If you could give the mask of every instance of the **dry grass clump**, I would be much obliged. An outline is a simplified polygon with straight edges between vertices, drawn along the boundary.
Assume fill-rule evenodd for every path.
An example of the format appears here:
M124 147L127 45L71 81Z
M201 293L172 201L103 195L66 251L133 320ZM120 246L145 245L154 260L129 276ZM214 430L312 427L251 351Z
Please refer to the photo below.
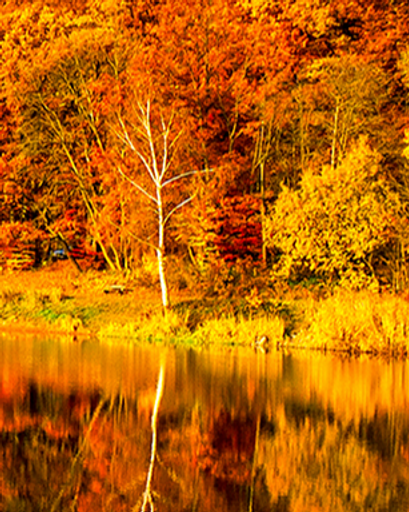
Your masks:
M387 294L381 295L365 291L358 292L338 291L332 296L318 303L306 333L298 336L298 341L305 346L316 348L334 350L341 350L354 353L369 352L379 354L392 354L407 355L409 346L409 302L402 297L395 295Z
M8 287L3 288L5 289L0 290L0 308L6 307L7 305L11 304L16 303L20 300L21 296L21 293L12 289Z
M181 286L183 274L175 276L174 309L163 316L158 290L152 284L144 285L140 276L118 275L107 272L88 272L80 275L69 265L58 264L38 271L10 273L0 273L0 319L3 326L28 323L42 328L77 334L88 333L97 334L100 339L118 342L131 340L220 346L256 346L262 338L268 340L271 346L286 346L360 353L366 352L402 356L409 355L409 301L399 295L339 290L329 295L304 288L275 287L273 291L249 283L247 287L241 286L233 295L209 297L191 283ZM120 286L121 293L114 291Z
M167 312L166 316L164 316L161 309L148 313L138 315L135 319L120 323L114 321L100 327L97 334L99 339L106 340L110 338L119 339L127 343L131 339L135 339L139 341L149 341L153 342L166 341L173 341L180 340L190 335L185 322L179 315L172 311Z
M197 329L194 336L206 343L220 345L245 345L250 346L257 343L261 338L266 337L269 343L274 345L281 344L284 339L285 323L283 319L277 316L264 316L251 318L239 317L237 318L233 316L229 317L214 318L210 318L204 321Z
M112 322L100 328L98 332L98 337L105 340L114 339L127 342L133 339L140 341L149 341L153 342L164 341L178 344L179 343L200 345L231 346L255 346L262 338L266 338L266 345L275 345L283 343L285 326L284 320L278 317L263 317L250 319L233 317L211 318L207 319L192 332L187 327L186 319L171 310L165 317L159 310L157 313L124 323Z

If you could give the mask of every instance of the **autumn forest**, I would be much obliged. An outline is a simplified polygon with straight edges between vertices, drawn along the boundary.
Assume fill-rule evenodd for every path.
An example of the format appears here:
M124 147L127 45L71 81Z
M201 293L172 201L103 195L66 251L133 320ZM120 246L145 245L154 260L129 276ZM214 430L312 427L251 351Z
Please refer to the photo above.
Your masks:
M167 306L167 269L172 260L189 267L205 281L236 268L242 273L266 268L270 280L339 284L352 288L403 290L407 280L409 150L405 130L408 126L409 62L409 9L405 1L353 0L295 0L240 2L226 0L118 1L8 0L0 8L1 79L0 112L0 266L40 266L52 250L65 250L78 265L133 272L151 255L158 258L163 301Z
M158 510L407 510L409 506L409 436L407 360L409 351L409 5L407 0L4 0L0 2L0 427L0 494L7 510L138 510L158 503Z

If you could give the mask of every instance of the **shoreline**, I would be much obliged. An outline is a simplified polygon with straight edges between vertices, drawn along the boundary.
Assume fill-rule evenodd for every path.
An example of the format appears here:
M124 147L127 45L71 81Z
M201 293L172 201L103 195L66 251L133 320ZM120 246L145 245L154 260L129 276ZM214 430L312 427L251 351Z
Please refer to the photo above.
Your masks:
M357 350L342 348L325 348L314 345L309 345L305 343L295 343L287 340L274 345L268 344L264 347L260 347L255 343L240 344L230 343L218 344L213 342L189 343L182 341L178 343L174 343L174 339L162 340L151 340L128 336L119 335L116 337L102 337L93 331L74 333L66 330L51 328L51 325L35 326L19 321L15 323L0 323L0 336L4 336L8 334L16 336L36 336L40 335L44 337L52 336L56 336L59 341L63 340L72 343L82 343L86 341L114 345L129 345L143 343L171 344L187 348L204 348L208 350L212 350L251 349L258 353L267 354L273 351L292 352L308 352L315 353L342 358L352 358L359 359L363 357L371 359L379 359L387 361L400 360L407 360L409 355L408 351L403 352L395 351L389 352L385 351L365 350Z
M163 317L158 291L154 285L148 286L133 282L128 293L104 293L106 287L119 281L118 276L99 272L78 275L69 267L57 266L34 271L0 275L0 331L61 336L73 341L92 340L113 344L119 343L160 342L184 346L209 347L251 347L264 352L272 348L312 350L350 355L368 354L406 359L409 353L409 303L407 297L386 292L381 294L368 291L337 290L326 294L303 289L278 293L252 308L242 306L242 297L231 297L223 299L198 294L194 297L186 290L174 293L174 307ZM263 297L268 295L263 289Z

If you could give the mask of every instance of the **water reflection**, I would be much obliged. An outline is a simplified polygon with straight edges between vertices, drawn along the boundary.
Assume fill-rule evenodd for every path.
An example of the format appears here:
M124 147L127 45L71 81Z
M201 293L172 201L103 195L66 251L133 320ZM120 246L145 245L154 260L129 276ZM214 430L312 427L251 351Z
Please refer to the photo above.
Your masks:
M263 354L242 350L214 353L153 346L115 347L93 343L76 344L44 339L13 338L3 335L0 339L0 492L3 511L130 511L149 510L153 503L156 511L353 511L357 510L406 511L409 507L409 398L408 362L387 363L371 359L347 360L311 353L286 354L278 353Z

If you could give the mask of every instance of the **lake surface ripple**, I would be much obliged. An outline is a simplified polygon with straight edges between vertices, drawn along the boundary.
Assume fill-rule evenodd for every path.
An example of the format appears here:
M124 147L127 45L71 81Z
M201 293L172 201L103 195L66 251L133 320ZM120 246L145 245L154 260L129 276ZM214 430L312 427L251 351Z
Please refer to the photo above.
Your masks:
M366 358L351 360L312 352L264 353L241 349L219 352L150 345L134 346L112 346L95 342L73 343L69 341L0 335L0 512L131 511L183 512L332 511L409 511L409 391L408 362L388 362Z

